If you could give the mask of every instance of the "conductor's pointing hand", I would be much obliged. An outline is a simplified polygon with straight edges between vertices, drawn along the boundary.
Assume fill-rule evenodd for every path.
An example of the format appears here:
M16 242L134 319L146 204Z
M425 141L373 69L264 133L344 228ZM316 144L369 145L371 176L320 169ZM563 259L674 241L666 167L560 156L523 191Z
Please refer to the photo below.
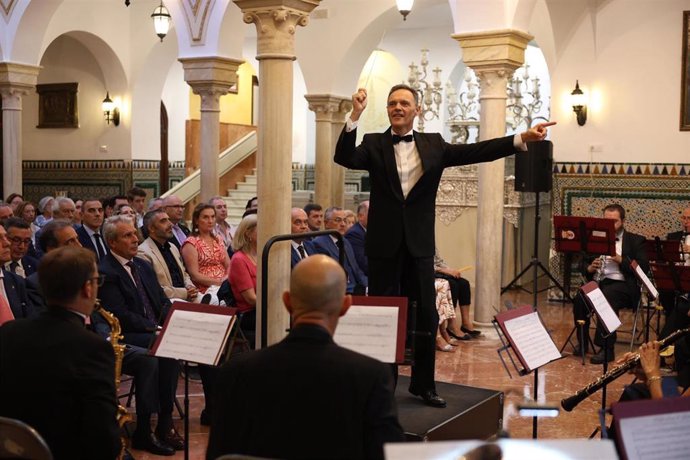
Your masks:
M525 143L528 142L540 141L544 140L548 132L547 127L551 126L556 124L556 122L547 122L543 123L540 123L529 129L521 134L522 141Z

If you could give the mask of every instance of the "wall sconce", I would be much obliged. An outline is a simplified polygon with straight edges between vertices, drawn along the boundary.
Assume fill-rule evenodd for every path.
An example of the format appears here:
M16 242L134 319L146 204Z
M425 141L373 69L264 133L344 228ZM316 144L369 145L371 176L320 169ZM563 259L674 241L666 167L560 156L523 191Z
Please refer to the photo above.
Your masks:
M578 79L576 83L575 89L571 93L571 102L573 110L576 114L577 122L579 126L584 126L586 122L587 116L587 100L584 94L580 88Z
M162 42L164 38L167 34L169 30L171 20L171 16L161 0L160 5L154 9L154 11L151 15L154 24L155 32Z
M414 0L396 0L398 10L403 17L404 21L406 21L406 17L411 11L412 5L413 7Z
M120 120L120 114L119 110L115 104L110 98L107 91L106 97L102 102L102 109L104 113L105 119L108 124L112 121L115 126L119 126Z

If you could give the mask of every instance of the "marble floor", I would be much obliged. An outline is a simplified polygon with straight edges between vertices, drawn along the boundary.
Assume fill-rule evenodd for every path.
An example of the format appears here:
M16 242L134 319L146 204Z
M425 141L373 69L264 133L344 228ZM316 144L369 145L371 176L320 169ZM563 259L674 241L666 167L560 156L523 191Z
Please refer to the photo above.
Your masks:
M517 416L516 405L533 395L534 375L508 377L496 352L501 343L492 327L482 327L483 336L476 340L460 342L453 353L437 352L436 379L441 381L498 390L505 392L504 427L513 438L532 438L532 419ZM602 366L589 364L588 358L584 366L579 358L570 355L570 347L565 347L564 358L548 364L539 370L538 388L539 400L559 406L561 399L572 395L602 374ZM538 424L538 437L548 439L588 437L599 424L598 413L601 403L601 391L580 403L572 412L561 411L557 418L540 418ZM547 302L545 294L540 294L538 302L538 309L556 345L560 348L572 328L572 308L570 304ZM199 417L204 402L200 382L190 381L190 459L203 459L208 435L208 427L200 426ZM607 401L617 401L624 386L632 381L633 375L624 375L608 386ZM517 305L532 304L532 296L512 290L503 296L503 300L510 300ZM619 341L627 340L616 344L616 356L629 349L630 334L619 333ZM633 317L631 311L623 311L621 315L622 325L621 330L631 330ZM160 458L144 452L131 451L137 460ZM178 388L181 402L184 387L182 379ZM182 420L176 420L178 431L183 432ZM183 458L183 452L178 452L174 458ZM409 369L401 368L402 373L409 374Z

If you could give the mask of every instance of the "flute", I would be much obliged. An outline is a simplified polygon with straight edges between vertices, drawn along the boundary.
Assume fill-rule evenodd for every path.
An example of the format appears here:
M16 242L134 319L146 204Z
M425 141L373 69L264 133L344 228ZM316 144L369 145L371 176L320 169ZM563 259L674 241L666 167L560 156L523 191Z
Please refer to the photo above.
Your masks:
M591 383L571 396L562 400L561 405L564 410L569 412L573 410L578 404L601 388L637 366L640 361L640 356L638 352L630 359L624 363L613 368ZM659 341L660 350L667 347L675 342L690 331L690 327L685 329L680 329L674 332L667 337Z

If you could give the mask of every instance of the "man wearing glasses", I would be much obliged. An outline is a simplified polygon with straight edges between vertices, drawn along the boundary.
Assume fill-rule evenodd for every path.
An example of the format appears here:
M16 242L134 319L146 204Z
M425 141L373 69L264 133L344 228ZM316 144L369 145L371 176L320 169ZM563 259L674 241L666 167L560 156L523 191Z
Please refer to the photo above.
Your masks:
M10 245L10 255L11 259L4 264L5 270L9 271L24 279L32 274L36 271L39 262L33 257L27 255L31 244L31 228L23 219L14 217L6 220L5 227Z
M170 195L163 200L163 209L168 215L173 225L173 237L169 240L179 249L185 241L190 232L189 228L185 225L183 220L184 206L180 198L174 195Z

